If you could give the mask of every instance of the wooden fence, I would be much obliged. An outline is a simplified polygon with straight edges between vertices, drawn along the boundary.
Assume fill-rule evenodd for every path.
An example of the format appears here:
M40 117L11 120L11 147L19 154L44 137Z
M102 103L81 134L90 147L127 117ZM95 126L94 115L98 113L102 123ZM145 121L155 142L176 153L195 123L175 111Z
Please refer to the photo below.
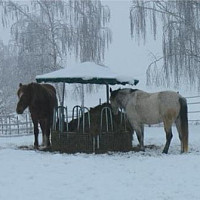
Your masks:
M200 124L200 96L189 96L191 97L186 97L188 105L188 119L190 124Z
M27 114L18 115L14 114L4 115L0 115L0 136L17 136L33 134L33 125L31 120L30 117L29 113L25 113Z
M33 126L32 122L30 118L30 114L27 112L26 114L18 115L14 114L6 115L0 115L0 136L19 136L33 134ZM200 96L188 96L190 97L186 97L188 105L188 115L189 123L192 124L196 124L196 125L200 124ZM162 126L162 124L161 124L157 126Z

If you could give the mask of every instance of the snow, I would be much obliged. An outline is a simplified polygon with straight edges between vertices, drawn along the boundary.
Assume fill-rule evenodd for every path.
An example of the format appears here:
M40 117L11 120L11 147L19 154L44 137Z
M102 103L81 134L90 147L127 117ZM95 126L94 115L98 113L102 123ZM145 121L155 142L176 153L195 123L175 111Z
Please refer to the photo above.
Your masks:
M199 126L190 125L189 153L185 154L180 154L180 144L176 130L173 127L174 136L169 150L169 154L165 155L161 154L165 140L165 136L163 127L145 127L145 145L155 145L155 148L146 148L146 152L113 153L96 155L94 154L67 154L53 153L25 150L17 149L21 145L32 145L34 136L12 137L0 138L0 156L1 160L0 183L0 199L11 200L22 200L20 199L35 200L39 199L46 200L64 200L68 199L79 200L108 200L112 199L119 200L147 200L151 199L156 200L175 200L179 199L184 200L196 200L200 198L200 169L199 165L200 161L200 141ZM136 136L132 144L137 145Z
M40 75L36 76L36 79L55 79L74 78L81 78L84 80L89 80L95 78L100 79L98 78L112 79L116 79L121 82L129 82L130 84L134 84L135 81L133 77L131 76L118 75L118 74L112 71L109 67L96 64L92 62L85 62L81 63L75 64L74 65L69 67L52 72L42 75Z
M13 137L0 138L0 200L36 200L40 199L45 200L143 200L196 200L200 199L200 142L199 125L190 125L189 146L189 153L185 154L180 154L180 143L175 129L173 130L174 136L169 150L169 154L165 155L161 154L165 141L165 136L163 127L145 127L145 145L155 145L154 149L146 148L146 152L111 153L98 155L92 154L65 154L23 150L17 148L21 145L33 145L33 136ZM158 58L163 48L159 45L162 41L155 43L152 38L146 46L137 46L130 36L129 23L129 15L130 1L106 1L105 3L112 7L111 27L113 32L113 42L105 57L105 64L114 70L121 74L130 75L139 79L138 89L143 89L149 92L154 92L161 88L146 88L145 83L145 73L148 66L152 60L149 55L152 51ZM118 81L124 81L124 76L109 72L107 68L98 66L98 71L94 65L90 68L77 66L78 70L74 70L74 64L73 67L69 67L56 72L58 77L63 77L65 70L70 70L70 76L81 77L85 80L91 79L93 76L100 77L109 78L114 76ZM105 88L95 94L91 94L86 96L87 107L97 105L100 97L105 102ZM75 105L70 94L68 94L67 105L71 104ZM199 119L199 115L193 113L189 118ZM137 139L134 137L133 145L137 145ZM120 86L113 86L114 90ZM194 95L193 90L190 96ZM96 100L92 97L96 95ZM48 76L53 75L49 72Z

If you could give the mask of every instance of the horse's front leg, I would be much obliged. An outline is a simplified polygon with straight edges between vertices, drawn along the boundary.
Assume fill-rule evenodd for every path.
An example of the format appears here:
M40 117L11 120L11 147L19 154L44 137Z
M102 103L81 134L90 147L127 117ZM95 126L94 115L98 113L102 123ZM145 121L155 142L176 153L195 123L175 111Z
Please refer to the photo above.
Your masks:
M45 120L41 120L39 121L42 132L42 146L45 146L46 143L45 138L46 140L45 135Z

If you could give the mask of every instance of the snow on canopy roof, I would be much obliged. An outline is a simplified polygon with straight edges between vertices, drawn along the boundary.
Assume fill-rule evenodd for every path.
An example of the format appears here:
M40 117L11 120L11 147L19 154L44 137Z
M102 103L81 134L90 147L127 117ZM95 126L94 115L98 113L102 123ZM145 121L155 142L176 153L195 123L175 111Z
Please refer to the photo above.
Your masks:
M132 77L126 76L122 76L118 75L110 70L110 68L90 62L85 62L76 65L73 67L66 68L45 74L36 76L36 81L40 83L41 82L55 82L76 83L80 83L84 84L88 83L95 84L108 84L112 85L119 84L125 85L126 84L136 85L139 81L135 79Z

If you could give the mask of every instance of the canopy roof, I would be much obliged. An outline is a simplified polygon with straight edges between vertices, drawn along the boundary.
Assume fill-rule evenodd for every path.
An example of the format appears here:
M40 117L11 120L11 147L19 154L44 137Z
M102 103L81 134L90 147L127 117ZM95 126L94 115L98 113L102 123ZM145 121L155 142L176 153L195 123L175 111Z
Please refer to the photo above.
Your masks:
M130 76L122 76L118 75L110 70L110 68L90 62L86 62L75 65L77 66L61 69L56 71L41 75L36 76L36 81L40 83L41 82L58 82L73 83L77 83L88 84L86 83L95 84L107 84L111 85L120 84L124 85L127 84L135 85L140 81Z

